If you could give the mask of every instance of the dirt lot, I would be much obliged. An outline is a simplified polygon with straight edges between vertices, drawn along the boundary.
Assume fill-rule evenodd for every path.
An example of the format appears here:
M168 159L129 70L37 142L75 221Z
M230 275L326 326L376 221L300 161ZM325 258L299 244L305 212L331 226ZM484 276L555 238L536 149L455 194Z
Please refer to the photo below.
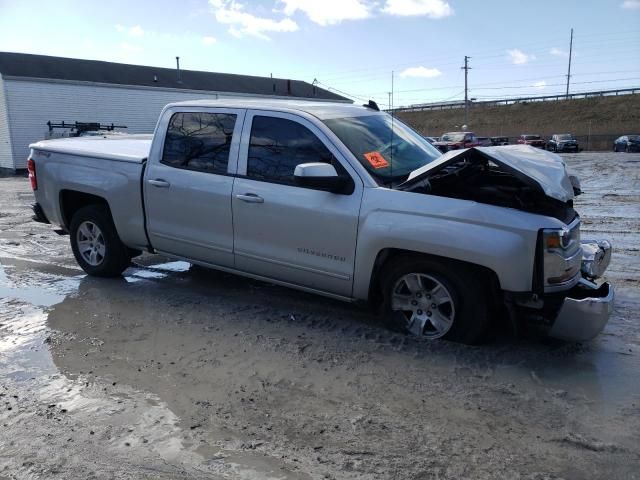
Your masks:
M121 280L87 278L73 260L67 237L55 236L50 227L31 222L28 207L33 198L25 178L0 178L0 478L85 478L392 479L532 479L640 479L640 207L640 155L582 154L565 157L581 178L586 192L577 202L583 218L583 237L610 237L616 249L608 277L617 285L616 311L602 336L582 345L501 336L486 346L470 347L444 342L427 343L388 331L364 311L345 304L225 274L195 270L188 264L150 255L140 258Z

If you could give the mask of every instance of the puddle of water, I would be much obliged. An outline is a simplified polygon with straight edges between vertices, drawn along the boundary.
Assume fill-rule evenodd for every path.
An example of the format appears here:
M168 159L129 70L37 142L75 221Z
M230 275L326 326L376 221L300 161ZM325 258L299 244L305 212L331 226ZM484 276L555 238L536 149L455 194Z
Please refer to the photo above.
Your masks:
M179 418L157 395L138 391L125 385L118 387L118 392L106 393L102 387L103 383L93 383L93 377L81 374L62 374L55 363L47 344L48 334L47 323L50 307L62 303L71 295L77 293L84 275L70 277L26 269L19 269L9 264L0 264L0 377L9 382L31 381L30 390L39 404L55 405L53 412L62 410L89 424L96 431L114 428L125 432L121 435L114 435L107 443L106 448L115 452L127 451L131 447L138 448L143 458L150 455L161 458L167 465L197 465L199 471L226 478L275 480L305 479L309 477L289 474L280 461L256 452L225 450L212 446L214 454L194 447L186 438ZM131 267L124 278L129 282L139 282L164 278L171 274L189 271L190 263L177 261L154 264L147 267ZM221 441L222 436L209 431L208 441ZM16 445L15 455L20 455L20 448Z
M66 296L65 292L70 286L58 290L47 289L40 286L35 287L23 285L19 286L10 281L5 272L2 264L0 264L0 298L11 298L23 301L29 304L45 307L51 306L61 302ZM66 283L67 279L62 282ZM75 286L77 287L77 281Z
M29 283L11 280L5 271L6 267L0 264L0 333L0 374L15 381L24 381L34 379L42 375L49 374L57 371L46 344L47 330L46 326L47 316L46 308L63 301L68 293L76 290L81 277L71 278L53 275L42 278L36 274L29 277Z

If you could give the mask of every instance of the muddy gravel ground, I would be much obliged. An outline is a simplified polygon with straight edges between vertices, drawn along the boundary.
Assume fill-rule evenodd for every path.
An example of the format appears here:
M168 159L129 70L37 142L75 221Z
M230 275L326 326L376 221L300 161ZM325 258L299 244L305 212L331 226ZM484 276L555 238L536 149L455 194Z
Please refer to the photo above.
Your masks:
M489 344L473 348L443 341L430 343L389 331L366 311L338 302L149 255L138 258L121 279L89 279L76 265L66 238L30 220L31 191L25 178L0 178L0 479L224 478L243 479L535 479L640 479L640 190L640 155L582 154L564 156L570 166L581 177L585 194L576 202L583 219L583 238L610 238L616 249L608 277L617 286L617 304L610 322L599 338L581 345L499 334Z

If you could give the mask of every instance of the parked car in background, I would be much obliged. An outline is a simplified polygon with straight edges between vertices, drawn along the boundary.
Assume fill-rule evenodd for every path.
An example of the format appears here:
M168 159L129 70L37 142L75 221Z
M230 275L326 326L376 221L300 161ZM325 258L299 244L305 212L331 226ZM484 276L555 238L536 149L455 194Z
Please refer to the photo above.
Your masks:
M442 135L439 141L433 143L433 145L441 151L446 152L450 150L454 150L478 146L477 138L473 132L450 132Z
M539 135L533 134L523 134L517 139L517 143L520 144L529 145L538 148L545 148L546 144L545 140Z
M439 137L424 136L426 137L424 137L429 143L433 144L438 141L439 141Z
M547 150L558 152L563 152L567 151L578 152L579 150L579 146L578 142L572 134L554 134L548 142L546 146Z
M476 147L477 146L492 146L492 143L490 138L488 137L476 137L477 143Z
M507 137L497 136L499 137L490 137L491 143L494 146L509 145L509 138Z
M624 135L615 140L613 148L614 152L628 152L626 153L635 152L640 152L640 135Z

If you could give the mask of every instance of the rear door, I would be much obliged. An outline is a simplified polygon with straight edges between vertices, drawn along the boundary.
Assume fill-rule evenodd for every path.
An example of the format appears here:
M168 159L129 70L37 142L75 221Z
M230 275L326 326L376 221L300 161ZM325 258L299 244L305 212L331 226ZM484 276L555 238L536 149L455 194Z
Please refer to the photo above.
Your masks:
M363 190L362 181L320 129L304 118L287 113L248 111L245 121L238 173L232 196L234 221L236 269L343 296L351 296L359 213ZM351 183L350 191L341 194L297 186L293 176L296 165L311 162L328 162L334 165L339 174L349 176Z
M233 230L231 206L231 194L236 171L240 137L245 111L236 109L195 108L189 111L176 111L167 116L168 122L162 131L160 125L156 133L158 146L153 148L148 162L144 185L147 228L152 245L156 250L217 265L232 267L234 262L233 251Z

